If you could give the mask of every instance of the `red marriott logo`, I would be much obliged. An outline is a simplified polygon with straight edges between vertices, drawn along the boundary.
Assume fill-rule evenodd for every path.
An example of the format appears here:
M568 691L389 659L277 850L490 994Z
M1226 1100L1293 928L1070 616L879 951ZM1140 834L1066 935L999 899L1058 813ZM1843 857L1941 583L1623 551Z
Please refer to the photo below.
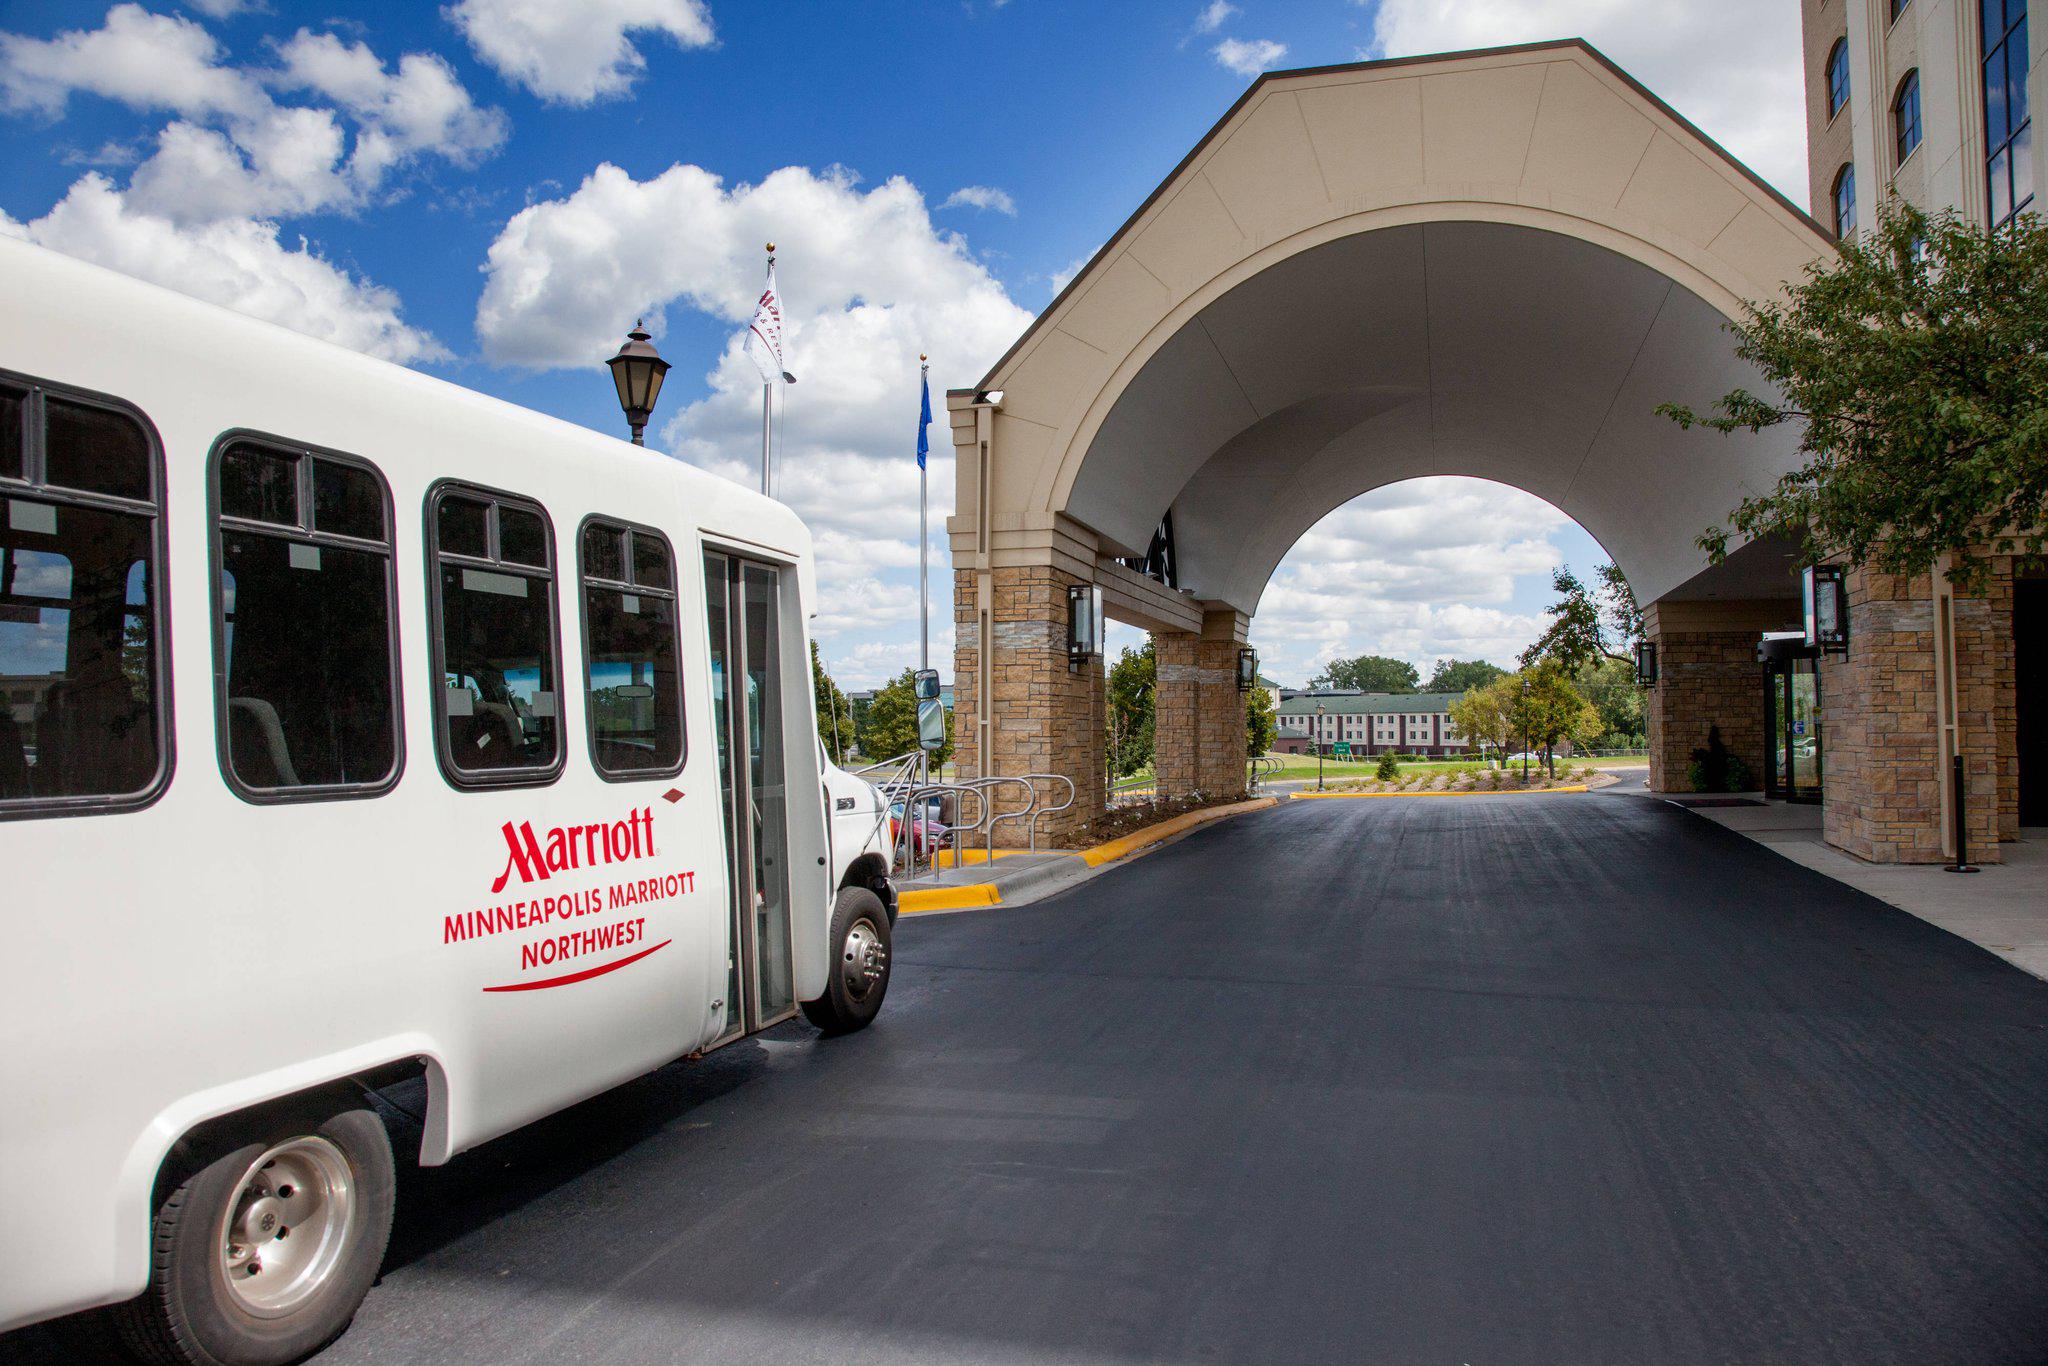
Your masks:
M501 828L508 850L507 862L490 887L493 894L502 892L515 873L523 884L548 880L554 873L649 857L655 853L652 835L652 811L650 806L636 811L623 821L558 827L548 831L544 842L537 837L530 822L505 823Z

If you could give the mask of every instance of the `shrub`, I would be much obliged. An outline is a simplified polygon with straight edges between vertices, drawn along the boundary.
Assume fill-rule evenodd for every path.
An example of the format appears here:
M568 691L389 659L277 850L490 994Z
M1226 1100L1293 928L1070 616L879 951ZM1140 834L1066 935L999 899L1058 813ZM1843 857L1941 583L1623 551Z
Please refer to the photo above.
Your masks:
M1687 771L1689 783L1695 792L1743 792L1751 790L1753 776L1746 762L1739 756L1728 750L1721 738L1717 724L1710 727L1707 747L1693 749Z
M1375 777L1382 781L1392 781L1398 779L1400 772L1399 764L1395 755L1391 752L1385 752L1379 758Z

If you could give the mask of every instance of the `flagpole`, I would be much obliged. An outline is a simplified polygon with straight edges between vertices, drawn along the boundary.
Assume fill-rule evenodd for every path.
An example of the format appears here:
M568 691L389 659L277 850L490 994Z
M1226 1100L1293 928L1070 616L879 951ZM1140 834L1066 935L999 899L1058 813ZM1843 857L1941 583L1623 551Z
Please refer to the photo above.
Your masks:
M928 479L925 457L921 449L919 457L920 485L920 670L929 670L928 581L927 485ZM921 353L921 384L928 385L928 358Z
M763 390L761 474L761 492L766 496L771 496L771 450L773 381L764 381ZM768 278L772 283L773 275L775 244L767 243L767 266Z

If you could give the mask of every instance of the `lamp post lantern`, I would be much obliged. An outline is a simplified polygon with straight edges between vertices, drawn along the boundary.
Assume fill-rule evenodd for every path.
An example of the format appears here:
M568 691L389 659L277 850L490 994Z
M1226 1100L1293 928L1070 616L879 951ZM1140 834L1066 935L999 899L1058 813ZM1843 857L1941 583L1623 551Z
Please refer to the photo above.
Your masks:
M612 373L621 407L630 426L632 443L644 446L644 428L650 419L669 365L657 352L639 319L617 354L607 361Z

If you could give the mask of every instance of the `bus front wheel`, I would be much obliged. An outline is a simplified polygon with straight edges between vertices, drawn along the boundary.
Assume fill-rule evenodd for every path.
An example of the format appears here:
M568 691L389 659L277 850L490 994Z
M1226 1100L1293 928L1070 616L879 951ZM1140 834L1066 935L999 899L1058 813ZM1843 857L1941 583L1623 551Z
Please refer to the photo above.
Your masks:
M867 1026L879 1011L888 986L892 949L891 928L886 910L874 892L864 887L845 887L838 893L832 917L829 942L834 946L825 993L802 1006L807 1019L827 1035L847 1034Z
M395 1168L388 1138L376 1112L336 1099L329 1105L293 1109L236 1123L205 1150L213 1156L161 1195L153 1223L151 1281L143 1295L119 1309L119 1328L126 1346L147 1361L214 1366L268 1366L300 1360L329 1343L347 1327L371 1286L386 1251L395 1199Z

